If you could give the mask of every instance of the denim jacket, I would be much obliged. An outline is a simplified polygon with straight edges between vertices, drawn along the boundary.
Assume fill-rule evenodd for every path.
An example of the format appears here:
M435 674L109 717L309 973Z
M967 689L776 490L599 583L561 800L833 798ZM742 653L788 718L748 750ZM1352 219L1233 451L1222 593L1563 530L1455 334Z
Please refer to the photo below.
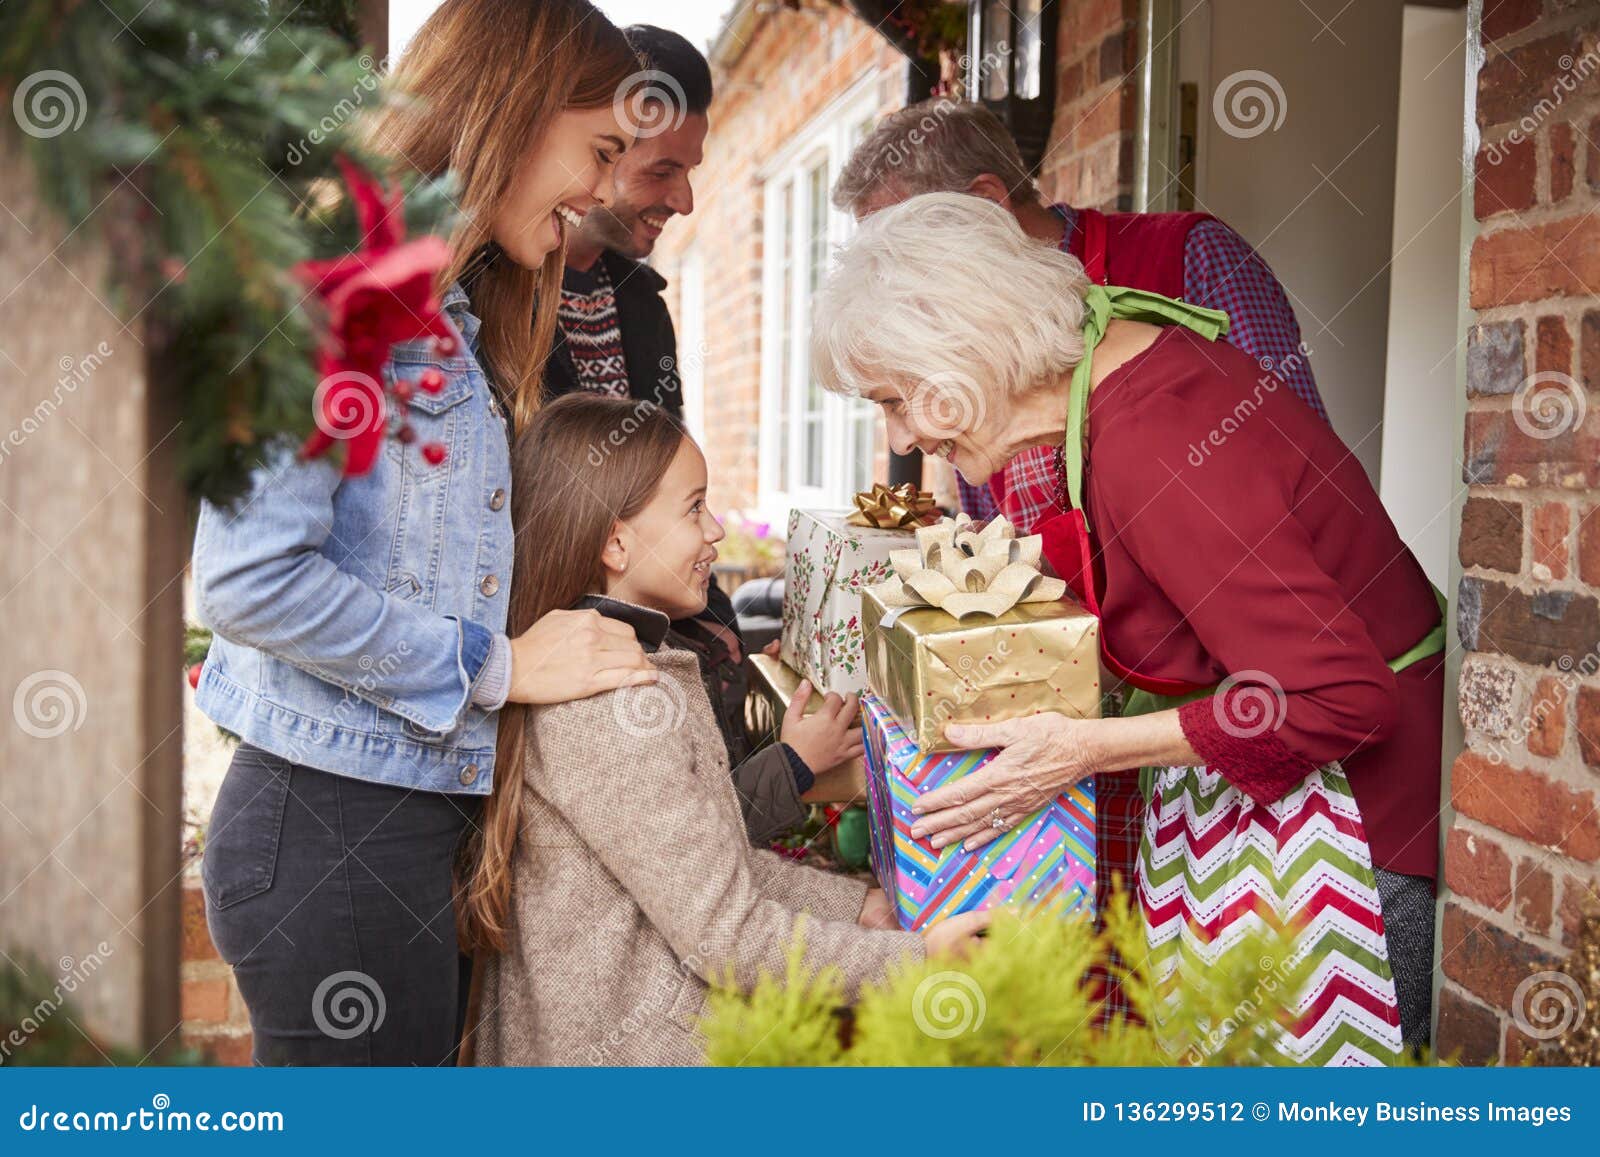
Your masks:
M336 463L284 453L258 470L249 494L232 511L205 503L196 530L193 569L199 615L215 634L198 686L197 704L218 725L283 758L326 771L407 788L482 795L491 791L495 738L495 715L472 704L472 689L506 620L513 557L507 421L476 358L478 323L460 286L452 286L441 303L463 339L456 356L441 358L425 340L396 347L384 377L414 379L429 366L443 370L447 384L437 395L417 390L409 408L417 442L407 445L390 438L369 474L345 479ZM449 449L440 465L428 465L418 447L433 440Z

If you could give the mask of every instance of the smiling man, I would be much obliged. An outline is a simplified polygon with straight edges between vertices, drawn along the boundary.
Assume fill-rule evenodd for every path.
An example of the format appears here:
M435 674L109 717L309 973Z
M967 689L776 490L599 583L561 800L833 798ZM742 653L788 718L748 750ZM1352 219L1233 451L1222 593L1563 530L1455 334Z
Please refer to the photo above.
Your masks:
M546 371L546 395L552 397L579 389L656 402L676 414L682 411L674 329L662 294L667 282L644 263L670 218L694 211L690 172L701 163L708 128L707 109L712 97L712 79L706 59L683 36L655 26L635 25L624 32L647 66L619 94L636 122L637 138L616 164L613 202L590 210L568 240L557 338Z

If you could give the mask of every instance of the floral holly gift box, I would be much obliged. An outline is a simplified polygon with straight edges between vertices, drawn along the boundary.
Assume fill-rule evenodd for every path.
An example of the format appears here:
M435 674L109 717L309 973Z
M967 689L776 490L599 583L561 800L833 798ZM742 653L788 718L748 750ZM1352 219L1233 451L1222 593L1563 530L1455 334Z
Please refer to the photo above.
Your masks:
M915 818L911 810L919 796L974 772L995 756L996 749L922 753L887 706L870 693L861 697L861 720L866 740L867 781L874 873L893 903L897 919L904 929L916 932L958 913L1005 904L1035 903L1061 915L1093 912L1095 901L1095 808L1092 781L1086 780L1063 792L1045 808L1017 822L1011 830L976 851L965 852L959 842L936 850L928 839L915 839L909 834Z
M867 687L861 618L863 588L882 582L890 575L889 555L914 543L911 531L850 525L845 511L815 511L794 509L789 518L780 658L820 690L846 694L863 691Z

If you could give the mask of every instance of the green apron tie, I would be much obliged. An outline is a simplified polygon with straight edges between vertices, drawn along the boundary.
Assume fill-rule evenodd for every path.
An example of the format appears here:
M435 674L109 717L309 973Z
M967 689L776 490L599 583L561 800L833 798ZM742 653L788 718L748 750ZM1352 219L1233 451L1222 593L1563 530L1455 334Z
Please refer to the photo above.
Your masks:
M1163 325L1179 324L1193 330L1209 340L1216 340L1226 334L1230 321L1224 311L1194 306L1143 290L1121 287L1092 285L1084 295L1085 314L1082 326L1084 353L1073 372L1069 387L1067 426L1063 457L1070 506L1084 513L1086 529L1087 519L1082 497L1086 415L1092 375L1092 360L1095 349L1103 338L1110 321L1120 319Z

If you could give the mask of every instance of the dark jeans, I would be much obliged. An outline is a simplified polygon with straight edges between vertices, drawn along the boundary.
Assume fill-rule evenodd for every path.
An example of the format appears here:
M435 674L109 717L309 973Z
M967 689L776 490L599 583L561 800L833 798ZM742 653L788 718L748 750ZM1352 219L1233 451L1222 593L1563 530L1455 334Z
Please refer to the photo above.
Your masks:
M213 810L202 865L210 933L221 956L232 966L251 1019L257 1065L453 1065L464 1011L467 971L458 950L452 903L452 865L458 845L481 805L478 799L403 789L352 779L294 764L244 743L233 759Z

